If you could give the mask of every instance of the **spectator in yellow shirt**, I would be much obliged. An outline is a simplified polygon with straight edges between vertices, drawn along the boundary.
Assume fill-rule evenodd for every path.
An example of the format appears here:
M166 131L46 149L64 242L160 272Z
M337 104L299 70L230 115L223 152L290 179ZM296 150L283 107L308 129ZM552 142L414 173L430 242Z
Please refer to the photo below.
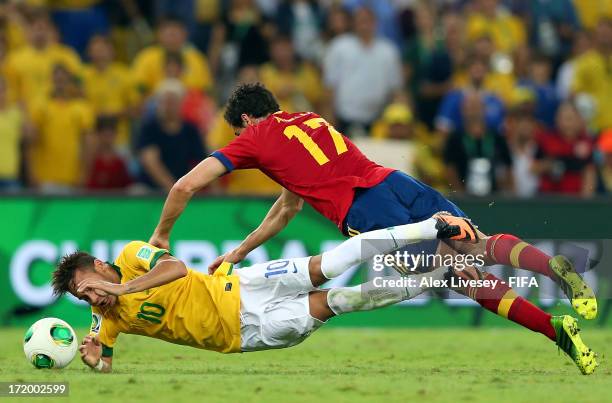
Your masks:
M467 39L471 41L476 39L486 34L491 37L497 51L505 53L510 53L519 46L525 44L526 40L526 32L525 27L521 20L499 5L499 0L476 0L476 11L468 16L466 28Z
M21 109L17 106L9 101L7 91L6 83L4 79L0 79L0 191L15 190L19 189L19 175L21 160L21 143L26 133L25 126L25 120Z
M288 112L293 112L307 110L319 110L318 105L321 99L322 91L319 75L315 68L307 63L298 61L294 49L292 41L287 36L279 36L272 40L270 47L271 61L261 66L259 74L262 82L277 98L281 109Z
M23 16L23 13L25 5L20 5L18 6L16 2L3 2L5 3L0 5L0 28L1 34L5 39L10 50L13 51L26 44L26 37L24 28L25 24Z
M612 115L610 112L612 109L612 19L608 18L604 18L599 23L593 38L595 47L577 58L574 64L575 71L572 86L572 92L575 94L585 94L591 97L595 104L595 115L591 125L595 131L600 131L607 128L612 128Z
M417 179L421 180L440 191L446 191L447 187L445 183L445 169L439 154L436 150L441 148L441 144L436 144L440 138L432 136L425 125L414 120L412 112L407 104L396 101L387 106L383 112L381 119L374 123L372 130L372 138L383 140L387 139L405 141L407 148L412 146L413 158L413 168L412 172Z
M576 7L580 21L584 28L591 30L595 28L601 18L612 18L612 0L573 0L574 6Z
M512 102L512 95L516 84L516 80L510 59L496 53L492 39L488 35L483 35L475 40L470 48L469 57L478 58L488 62L488 67L486 75L482 84L483 88L499 97L506 105ZM453 83L455 87L463 87L469 84L469 77L466 69L456 69L453 79ZM470 64L469 59L467 64Z
M47 96L50 92L53 67L57 64L62 64L73 74L80 74L81 64L79 57L75 52L64 46L54 42L53 26L47 13L39 11L31 15L28 20L29 32L29 44L22 47L9 55L7 62L7 78L15 88L17 100L26 104L42 96Z
M90 133L94 124L94 113L88 102L78 96L80 90L77 85L77 81L67 68L61 65L56 65L53 71L53 91L50 98L40 100L32 105L31 114L37 135L29 153L29 162L33 184L48 193L66 193L82 183L89 159L90 141Z
M86 98L91 104L97 116L98 115L113 116L118 118L118 123L116 145L125 150L130 147L130 129L129 125L130 107L135 104L137 97L129 69L122 64L114 61L114 51L113 46L109 38L104 36L94 36L88 45L88 52L91 63L84 68L83 77L84 90Z
M173 18L167 18L160 23L158 30L158 44L150 46L142 50L135 58L132 68L137 87L141 95L148 97L165 77L165 56L167 52L182 53L186 69L180 79L187 88L208 91L212 88L212 81L206 57L194 47L187 43L187 33L186 29L181 21Z

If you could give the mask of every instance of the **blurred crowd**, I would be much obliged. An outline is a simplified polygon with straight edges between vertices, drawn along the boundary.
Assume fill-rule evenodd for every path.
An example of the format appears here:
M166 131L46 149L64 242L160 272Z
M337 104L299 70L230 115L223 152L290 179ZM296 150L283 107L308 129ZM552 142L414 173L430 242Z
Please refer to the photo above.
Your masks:
M209 153L233 140L233 132L223 119L223 105L237 83L262 82L276 95L283 111L316 111L350 138L375 161L407 172L447 194L482 196L497 193L521 197L556 194L590 197L597 194L612 194L612 0L107 0L4 0L0 5L0 191L35 190L45 194L69 194L77 190L123 190L129 194L167 189ZM247 170L223 177L208 193L275 195L280 188L259 172Z

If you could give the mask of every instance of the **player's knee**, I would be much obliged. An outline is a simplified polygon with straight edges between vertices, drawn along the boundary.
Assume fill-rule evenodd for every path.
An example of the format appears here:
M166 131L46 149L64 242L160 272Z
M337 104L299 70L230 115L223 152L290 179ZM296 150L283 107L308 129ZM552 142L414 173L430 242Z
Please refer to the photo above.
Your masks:
M309 311L311 316L316 319L322 322L325 322L332 317L336 315L329 306L327 302L327 295L329 290L324 290L322 291L314 291L309 294Z
M322 255L311 256L309 263L309 273L311 281L313 286L318 287L328 280L322 273L321 268Z

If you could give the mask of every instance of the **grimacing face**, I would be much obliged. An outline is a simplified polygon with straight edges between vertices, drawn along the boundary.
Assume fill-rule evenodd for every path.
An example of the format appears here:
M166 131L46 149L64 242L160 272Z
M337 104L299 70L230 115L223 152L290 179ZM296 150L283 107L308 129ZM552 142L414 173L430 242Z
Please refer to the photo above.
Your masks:
M77 269L74 274L73 279L70 285L70 293L80 300L82 300L93 306L103 308L112 307L117 301L117 297L106 293L100 290L95 291L89 290L79 293L77 291L78 286L82 281L87 279L108 281L102 274L95 270Z

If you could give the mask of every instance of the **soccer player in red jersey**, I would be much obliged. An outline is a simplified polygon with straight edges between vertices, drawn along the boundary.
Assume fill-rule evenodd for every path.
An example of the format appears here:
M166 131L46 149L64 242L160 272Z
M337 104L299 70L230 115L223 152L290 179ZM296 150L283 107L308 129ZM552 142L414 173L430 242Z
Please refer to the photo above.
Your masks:
M257 168L284 187L283 191L262 222L236 249L216 259L209 269L213 271L224 261L236 263L244 259L249 252L280 232L297 213L305 201L330 220L346 235L352 236L363 232L422 221L435 216L461 228L461 233L437 246L437 253L484 255L484 265L503 264L544 274L557 282L571 301L574 308L580 315L588 319L594 318L598 309L593 291L582 279L569 260L561 256L552 257L512 235L502 234L487 236L473 227L459 208L432 188L401 172L380 166L366 158L349 139L345 137L318 115L312 112L288 113L281 111L273 95L260 84L246 84L238 87L228 101L225 117L236 133L237 138L225 147L213 153L173 186L165 203L159 223L149 242L157 246L168 249L170 231L193 194L220 176L235 169ZM483 307L534 331L540 332L559 344L550 315L516 294L509 286L500 283L496 288L465 288L459 291L478 302ZM455 270L455 275L465 278L497 280L494 275L471 268L467 270ZM333 277L333 260L322 259L322 271Z

